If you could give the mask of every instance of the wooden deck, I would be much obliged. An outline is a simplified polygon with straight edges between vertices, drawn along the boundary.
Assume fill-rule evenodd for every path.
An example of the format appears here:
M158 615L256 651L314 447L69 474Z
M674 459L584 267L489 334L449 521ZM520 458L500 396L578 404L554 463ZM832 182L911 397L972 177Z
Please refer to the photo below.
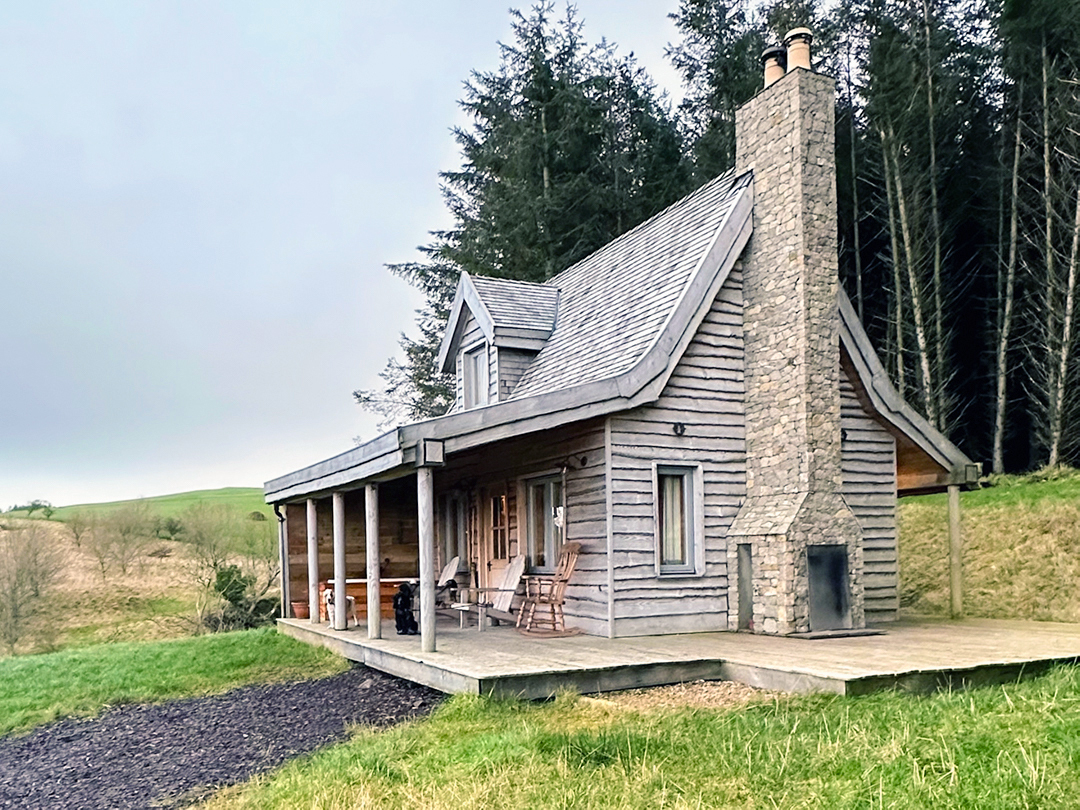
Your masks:
M907 622L882 626L884 635L809 640L734 633L708 633L611 639L588 636L546 639L528 638L507 627L491 628L480 634L474 626L459 630L455 620L439 617L436 653L421 653L419 636L396 636L392 622L383 622L384 639L368 640L365 627L334 632L326 625L291 619L279 620L279 630L306 642L325 645L350 659L445 692L514 695L532 699L547 698L562 687L574 688L584 694L701 679L731 680L765 688L795 692L820 691L847 694L862 694L892 688L919 692L1008 681L1042 671L1057 662L1080 663L1080 624L986 620Z

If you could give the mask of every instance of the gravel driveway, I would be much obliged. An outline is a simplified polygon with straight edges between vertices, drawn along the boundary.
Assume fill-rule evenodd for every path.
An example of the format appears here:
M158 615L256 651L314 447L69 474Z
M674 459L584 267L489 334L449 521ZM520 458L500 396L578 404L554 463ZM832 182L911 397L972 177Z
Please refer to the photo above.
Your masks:
M389 725L431 712L446 696L438 692L358 665L336 677L302 682L244 687L219 696L179 700L157 705L132 705L111 709L94 720L69 719L41 727L22 737L0 739L0 808L85 810L182 806L208 796L215 788L240 782L298 756L346 738L346 724Z

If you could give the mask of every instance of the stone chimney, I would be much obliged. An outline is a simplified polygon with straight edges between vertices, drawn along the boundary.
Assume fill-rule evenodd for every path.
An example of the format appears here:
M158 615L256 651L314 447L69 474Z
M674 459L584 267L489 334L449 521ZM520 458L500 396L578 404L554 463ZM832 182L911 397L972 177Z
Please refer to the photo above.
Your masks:
M734 583L729 605L731 628L781 634L863 627L862 530L842 496L837 226L834 144L834 80L809 70L809 30L797 29L788 35L787 71L736 112L736 171L753 171L754 203L753 232L743 258L746 411L747 495L729 533L729 581Z

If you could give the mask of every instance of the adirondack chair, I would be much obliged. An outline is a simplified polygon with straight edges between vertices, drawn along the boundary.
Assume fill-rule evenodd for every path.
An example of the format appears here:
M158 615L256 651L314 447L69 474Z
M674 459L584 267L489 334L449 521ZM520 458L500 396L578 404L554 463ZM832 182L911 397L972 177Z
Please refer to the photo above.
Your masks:
M479 630L484 631L486 619L490 618L496 622L501 621L513 622L517 620L512 611L512 602L523 574L525 565L525 557L520 555L513 558L504 570L495 587L489 588L470 588L461 590L478 594L475 602L460 602L452 604L452 608L459 611L460 619L460 627L464 627L466 613L475 612L478 616Z
M563 611L564 595L567 584L573 573L582 545L576 541L563 544L554 575L549 577L535 576L526 578L526 593L518 614L517 625L525 633L561 635L567 633Z
M436 583L436 593L435 602L437 608L450 606L449 604L456 596L456 589L451 589L448 584L456 577L460 557L454 556L447 564L442 571L439 578Z

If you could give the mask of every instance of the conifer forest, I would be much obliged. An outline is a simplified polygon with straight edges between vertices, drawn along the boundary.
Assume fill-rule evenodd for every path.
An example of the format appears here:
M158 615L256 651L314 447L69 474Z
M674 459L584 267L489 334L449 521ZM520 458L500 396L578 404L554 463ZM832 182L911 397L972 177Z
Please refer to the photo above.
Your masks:
M683 86L660 89L637 62L569 7L546 2L512 13L512 36L500 45L498 69L466 76L461 105L469 123L453 131L461 161L438 178L454 225L430 234L416 261L387 268L419 288L427 300L410 335L401 337L401 355L387 363L379 390L356 391L355 399L390 425L443 414L452 402L452 381L436 372L434 361L460 272L543 282L734 164L734 110L762 88L761 53L795 26L813 29L813 69L836 78L836 154L841 280L894 383L907 401L989 472L1011 472L1080 462L1080 360L1078 356L1080 248L1080 0L682 0L671 14L678 36L666 50Z

